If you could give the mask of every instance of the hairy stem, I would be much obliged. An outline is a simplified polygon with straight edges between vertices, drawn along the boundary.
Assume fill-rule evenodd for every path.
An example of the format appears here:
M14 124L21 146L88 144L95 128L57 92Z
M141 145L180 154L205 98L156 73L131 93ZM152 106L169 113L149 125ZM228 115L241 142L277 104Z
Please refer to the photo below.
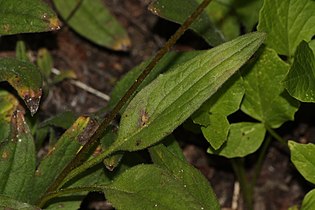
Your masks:
M196 9L186 20L182 25L170 38L164 45L156 54L150 63L146 67L141 74L113 109L104 119L98 128L92 136L83 147L76 156L64 169L48 189L45 194L55 191L60 188L65 179L70 172L84 163L91 153L94 151L105 131L111 122L116 116L124 105L128 102L130 98L140 85L146 77L156 65L163 57L173 46L176 42L183 34L189 27L199 16L212 0L204 0ZM84 165L86 167L78 168L77 172L80 173L102 161L100 158L96 161L92 161L90 165ZM38 203L40 208L45 203L41 201L45 200L45 195L36 202ZM105 151L106 157L112 153Z

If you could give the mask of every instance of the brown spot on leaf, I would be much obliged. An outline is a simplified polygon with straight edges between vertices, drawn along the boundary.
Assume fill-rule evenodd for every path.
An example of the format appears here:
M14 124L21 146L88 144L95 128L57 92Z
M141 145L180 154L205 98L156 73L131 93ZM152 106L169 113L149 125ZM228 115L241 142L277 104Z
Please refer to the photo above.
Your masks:
M131 42L129 38L127 37L125 38L123 38L118 40L113 44L112 48L115 50L127 51L129 50L131 46Z
M90 138L95 132L99 125L96 120L90 119L86 127L82 133L78 136L78 142L82 145L84 145Z
M141 146L139 145L143 142L141 140L137 140L136 142L136 146Z
M56 17L53 17L49 19L49 26L50 30L58 30L60 29L62 24L61 24L60 20Z
M143 127L148 123L149 119L148 113L144 110L141 110L139 122L140 127Z
M5 150L2 154L2 156L1 156L3 160L5 160L9 157L9 153L6 151Z
M9 33L11 28L9 24L4 24L3 26L2 24L3 31L6 31L4 32Z

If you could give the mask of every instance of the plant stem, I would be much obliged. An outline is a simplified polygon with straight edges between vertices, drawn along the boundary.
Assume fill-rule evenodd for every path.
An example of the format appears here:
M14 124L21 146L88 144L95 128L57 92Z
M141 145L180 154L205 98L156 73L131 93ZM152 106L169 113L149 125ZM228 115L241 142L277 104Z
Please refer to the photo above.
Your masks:
M282 144L285 145L287 145L287 142L280 136L269 126L265 124L265 127L272 137L274 138Z
M244 165L244 159L236 158L230 160L234 171L240 184L241 189L246 207L248 208L246 209L252 210L253 208L253 187L246 177Z
M203 0L203 1L186 20L182 25L170 38L158 52L157 52L152 60L146 67L141 74L132 85L109 114L104 119L98 128L72 161L67 165L48 189L46 192L46 194L50 192L55 191L61 187L61 183L64 183L64 180L70 172L84 163L89 155L94 151L105 131L111 122L116 116L119 112L122 107L128 102L130 98L140 85L146 77L156 65L163 57L173 46L176 42L183 34L189 27L199 16L212 0ZM92 164L87 167L86 166L76 171L82 172L100 162L98 158L98 161L90 162ZM40 208L43 204L42 200L44 200L45 194L37 203L41 203ZM107 156L112 153L105 151Z

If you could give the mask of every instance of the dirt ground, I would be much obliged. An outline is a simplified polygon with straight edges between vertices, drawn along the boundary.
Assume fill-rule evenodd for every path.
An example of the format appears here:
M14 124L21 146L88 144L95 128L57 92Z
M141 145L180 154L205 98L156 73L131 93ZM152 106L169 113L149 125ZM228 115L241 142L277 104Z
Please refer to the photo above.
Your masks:
M30 34L0 38L0 56L14 54L15 40L24 39L34 54L39 48L46 47L53 54L55 68L62 70L72 69L76 72L78 80L108 95L118 80L133 67L155 53L179 26L161 19L146 10L150 0L106 0L104 2L127 30L132 42L132 46L129 52L117 52L97 46L74 32L66 26L59 31L37 34ZM285 210L296 204L300 204L305 194L311 187L296 170L290 161L289 151L273 141L268 150L254 193L255 205L255 210ZM182 141L183 151L188 160L205 175L211 184L217 196L222 207L226 209L243 209L238 183L234 176L232 168L226 159L211 156L206 153L207 144L205 140L201 143L193 140L202 136L196 136L182 135L183 129L179 128L175 133ZM41 105L40 112L43 119L63 111L70 110L80 114L90 114L107 105L107 101L75 86L67 80L51 88L49 94ZM315 127L312 121L313 117L310 105L303 105L296 116L297 120L293 123L288 123L278 130L279 134L286 139L292 139L302 142L308 142L315 138ZM187 50L207 48L206 44L190 31L184 35L176 46L174 50ZM250 175L258 155L255 153L247 158L247 170ZM108 209L101 201L96 209Z

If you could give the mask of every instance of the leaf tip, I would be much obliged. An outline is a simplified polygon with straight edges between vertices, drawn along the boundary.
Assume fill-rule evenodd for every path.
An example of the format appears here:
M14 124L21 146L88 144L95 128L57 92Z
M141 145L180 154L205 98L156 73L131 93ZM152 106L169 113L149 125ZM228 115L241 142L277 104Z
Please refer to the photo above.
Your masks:
M50 18L49 19L49 29L52 30L58 30L60 29L62 25L60 21L57 17L52 17Z
M26 105L30 111L32 116L36 113L39 107L40 99L41 99L42 91L40 88L38 92L31 91L27 94L23 94L23 98L25 102Z
M129 50L131 46L131 42L129 38L130 37L124 37L126 38L119 39L113 44L112 49L114 50L123 51L127 51Z

